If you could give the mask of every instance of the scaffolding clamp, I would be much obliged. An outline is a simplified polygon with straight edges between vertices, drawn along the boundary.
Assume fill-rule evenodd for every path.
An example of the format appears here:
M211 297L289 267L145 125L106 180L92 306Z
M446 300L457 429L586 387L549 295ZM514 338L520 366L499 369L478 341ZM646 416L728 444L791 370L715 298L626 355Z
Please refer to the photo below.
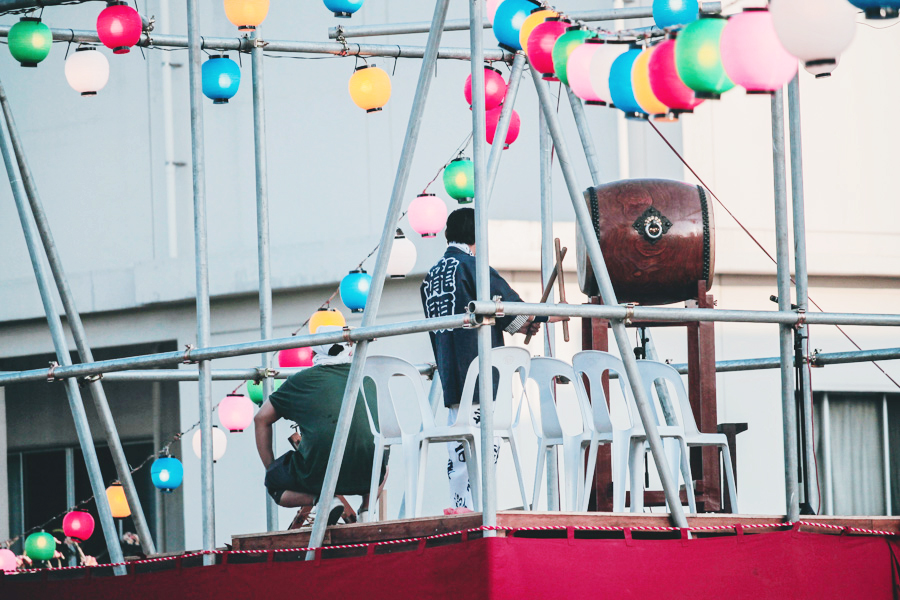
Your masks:
M632 319L634 318L634 314L635 304L633 303L629 303L625 305L625 311L624 324L627 326L632 325Z
M807 359L810 367L816 368L820 368L826 366L818 362L818 357L822 349L814 349Z
M47 381L50 383L57 381L58 379L55 377L54 372L55 369L60 366L58 362L52 360L49 364L49 369L47 375Z
M504 312L502 300L502 296L498 295L492 296L492 300L495 304L495 317L505 317Z
M806 310L801 308L797 309L798 318L797 322L794 327L796 329L802 329L806 324Z
M344 29L342 25L338 25L336 29L337 36L336 37L336 41L340 43L343 47L339 55L345 57L349 55L350 49L348 44L344 35Z
M84 376L83 381L91 383L94 382L100 381L103 377L103 373L97 373L99 374L95 374Z
M195 349L195 346L191 344L185 344L185 348L183 358L183 364L194 364L197 362L190 358L190 352Z

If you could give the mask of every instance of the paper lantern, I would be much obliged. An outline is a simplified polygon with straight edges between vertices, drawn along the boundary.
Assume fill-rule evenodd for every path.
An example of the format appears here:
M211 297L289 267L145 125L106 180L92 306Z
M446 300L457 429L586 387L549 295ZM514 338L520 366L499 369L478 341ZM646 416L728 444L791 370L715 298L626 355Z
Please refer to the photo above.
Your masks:
M202 91L205 96L213 100L213 104L224 104L238 92L241 76L241 72L237 63L225 55L214 55L204 62L201 69L202 79Z
M228 394L219 404L217 409L219 421L223 427L231 432L241 432L245 429L252 423L254 415L254 403L242 394Z
M380 111L390 98L391 94L391 79L385 71L373 64L357 67L348 84L350 95L354 103L368 113Z
M567 66L567 74L568 84L574 94L590 105L605 105L606 103L597 93L591 84L590 69L591 62L595 54L604 45L602 41L596 38L589 38L582 44L576 47L569 56Z
M654 20L657 26L662 29L682 25L686 25L697 20L699 13L699 4L698 0L653 0L652 7L652 12Z
M401 279L411 272L415 265L417 257L417 253L415 245L405 236L402 230L398 228L395 235L387 267L387 273L391 279Z
M645 113L659 117L665 117L668 113L668 107L658 99L652 90L649 77L649 62L655 50L653 47L642 50L635 60L632 70L632 86L635 99Z
M341 299L346 307L355 313L360 313L364 311L368 294L371 284L372 277L365 270L360 268L352 271L341 280L340 287L340 293Z
M632 72L634 63L641 52L641 48L632 48L616 58L611 67L609 75L609 84L611 99L615 106L624 112L628 118L643 118L646 113L638 103L633 91Z
M95 522L91 514L85 511L75 510L66 514L62 522L64 536L80 541L84 541L90 538L95 528Z
M335 17L344 18L349 18L362 6L363 0L324 0L324 4L328 10L332 11Z
M674 116L683 113L689 113L704 100L696 97L694 91L687 87L678 76L675 63L675 50L676 40L672 38L666 40L655 47L648 63L648 74L650 85L654 95L665 105Z
M727 22L724 18L705 16L687 26L678 36L675 47L675 56L677 72L683 83L693 90L698 98L707 99L718 99L721 94L731 89L735 85L728 77L722 65L720 50L720 39Z
M487 0L486 5L486 15L489 22L493 23L496 11L503 0Z
M492 109L500 105L503 101L506 95L507 89L507 84L499 70L489 66L485 66L484 71L485 105L486 110ZM468 77L464 86L464 95L467 102L471 107L472 103L471 80L471 73Z
M565 85L569 85L567 70L567 66L569 58L574 49L584 44L586 40L595 36L596 34L579 26L568 27L565 33L558 38L555 43L551 54L554 68L555 77Z
M496 10L493 21L493 32L501 48L514 52L522 49L519 39L520 30L525 21L532 11L539 3L532 0L504 0Z
M111 2L98 16L96 24L97 33L102 43L116 54L128 53L131 47L140 41L143 28L142 20L140 14L125 2Z
M9 573L17 571L18 562L15 553L6 548L2 548L0 551L0 571Z
M442 199L433 194L420 194L410 203L407 213L407 217L411 227L424 238L436 237L437 233L445 228L448 213L446 205Z
M851 4L864 11L867 19L889 19L896 18L900 12L900 0L848 0Z
M237 26L239 31L248 31L255 30L266 18L269 8L269 0L224 0L224 5L226 16L231 23Z
M567 20L562 20L558 17L552 17L535 27L528 39L528 48L527 55L532 68L542 75L543 79L550 81L557 81L554 70L553 55L553 49L557 41L572 24Z
M332 308L319 308L310 318L308 325L311 334L315 334L319 327L327 325L334 325L340 327L346 326L346 321L342 313L336 309Z
M519 39L521 48L527 54L527 42L534 29L548 18L553 17L557 17L558 13L552 10L535 8L523 23L520 29Z
M465 157L461 157L453 160L445 167L443 174L443 184L448 195L462 204L469 203L474 199L474 163L469 159Z
M50 534L42 531L33 533L26 538L24 545L25 555L32 560L45 561L51 560L54 556L56 551L56 539Z
M263 387L261 382L259 383L251 380L246 382L247 392L248 390L248 396L252 402L258 406L261 406L263 402ZM281 379L275 379L273 382L273 389L276 390L281 387L285 380Z
M93 47L86 46L77 48L68 58L65 63L65 75L69 85L83 96L96 96L98 91L107 84L109 77L109 63L105 56Z
M213 463L217 462L225 453L227 446L227 436L221 429L214 425L211 427L213 447ZM194 434L192 438L192 447L197 458L202 458L201 435L201 431L199 428Z
M165 493L171 493L180 486L183 480L183 465L178 459L169 456L165 456L156 459L151 466L151 479L155 487Z
M591 86L597 96L608 104L612 104L612 98L610 89L609 78L612 66L616 59L628 50L628 44L612 43L607 42L602 44L596 52L591 60L589 74Z
M731 80L745 88L748 94L771 93L781 88L795 76L798 67L796 58L784 49L775 32L770 14L765 8L748 9L730 18L723 31L720 45L721 59L725 71Z
M296 368L309 367L313 365L312 359L313 355L312 349L308 347L281 350L277 356L279 366L283 368Z
M486 112L486 139L489 144L493 144L496 131L502 110L502 106ZM510 116L510 120L508 129L504 144L504 149L508 149L510 144L514 142L519 135L521 123L518 113L513 109Z
M840 55L852 42L856 29L856 10L845 0L772 0L769 6L775 30L784 48L790 53L804 63L805 69L818 77L826 77L836 68Z
M110 485L106 490L106 494L107 498L113 518L126 518L131 515L131 511L125 493L124 489L121 483L117 481Z
M10 28L8 35L8 45L11 55L19 62L22 67L35 67L48 56L52 45L52 34L50 28L38 18L24 17Z

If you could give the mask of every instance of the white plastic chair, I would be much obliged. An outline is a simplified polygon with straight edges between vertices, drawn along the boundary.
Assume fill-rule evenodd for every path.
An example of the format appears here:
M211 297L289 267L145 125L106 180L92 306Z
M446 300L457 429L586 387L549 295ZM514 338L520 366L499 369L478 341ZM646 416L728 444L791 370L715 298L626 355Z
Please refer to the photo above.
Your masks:
M714 446L719 448L724 466L726 483L726 491L729 495L733 512L737 514L738 510L735 481L727 438L724 434L716 433L701 433L697 427L686 390L681 376L676 369L667 364L653 361L642 360L638 362L638 368L641 374L644 387L649 393L656 381L670 382L675 391L677 406L674 410L680 419L684 434L684 441L688 447ZM690 480L686 480L686 487L692 488L694 484Z
M480 428L472 423L471 417L477 378L479 374L478 357L470 365L463 388L456 422L452 425L440 426L426 424L418 438L421 443L417 497L416 516L420 516L422 498L424 494L424 472L429 444L435 442L462 441L473 501L476 512L481 510L480 485L477 452ZM512 382L513 376L517 375L521 381L523 390L528 374L531 357L526 349L514 347L502 347L491 350L492 366L499 374L499 384L494 405L494 435L509 443L513 458L524 509L529 509L514 430L518 423L521 406L521 397L514 416Z

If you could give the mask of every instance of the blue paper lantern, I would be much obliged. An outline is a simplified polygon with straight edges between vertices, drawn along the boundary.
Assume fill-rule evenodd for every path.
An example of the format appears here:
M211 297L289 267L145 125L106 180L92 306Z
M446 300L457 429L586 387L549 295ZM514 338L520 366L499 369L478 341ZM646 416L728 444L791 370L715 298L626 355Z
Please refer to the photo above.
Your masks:
M657 27L662 28L688 24L698 19L699 11L699 4L698 0L653 0L652 7L652 14Z
M363 312L370 287L372 278L364 269L358 269L351 272L341 280L340 291L341 300L347 308L356 313Z
M520 35L521 26L534 9L540 7L539 3L532 0L504 0L497 9L493 23L493 32L501 48L514 52L521 50Z
M896 18L900 12L900 0L849 0L850 4L864 11L867 19L887 19Z
M625 112L629 118L642 118L647 115L636 99L633 88L632 77L633 66L635 61L641 53L641 48L632 48L616 58L611 67L609 78L610 96L615 107Z
M324 0L325 7L332 11L335 17L344 18L350 18L352 14L359 10L363 4L363 0Z
M241 74L239 65L225 55L211 56L202 66L202 91L204 95L213 100L215 104L224 104L237 93L240 84Z
M170 493L181 485L183 478L183 465L178 459L167 456L156 459L152 464L151 469L151 478L154 486L164 492Z

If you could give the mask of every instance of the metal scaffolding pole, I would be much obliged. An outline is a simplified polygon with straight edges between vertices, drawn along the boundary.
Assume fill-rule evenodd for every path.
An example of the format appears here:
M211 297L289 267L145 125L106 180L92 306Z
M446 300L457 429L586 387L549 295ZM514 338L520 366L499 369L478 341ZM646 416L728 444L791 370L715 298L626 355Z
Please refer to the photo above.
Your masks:
M594 233L585 202L578 186L567 148L548 88L534 68L530 70L556 151L558 162L563 173L573 206L579 228L594 270L603 302L613 305L618 304L599 242ZM656 424L653 411L641 382L636 360L632 352L623 317L610 321L633 393L635 401L659 475L673 522L678 527L688 527L676 484L668 467L666 455Z
M10 140L38 232L77 348L82 363L90 363L94 360L84 327L66 276L34 178L4 89L0 83L0 101L7 125ZM156 553L156 548L144 514L143 508L131 475L131 470L125 456L103 386L99 379L90 379L89 386L95 408L104 432L115 468L132 512L133 520L144 554L151 555Z
M198 0L187 0L187 14L189 46L189 66L194 222L195 261L196 277L197 344L200 349L210 346L210 312L207 237L207 208L206 204L204 130L203 125L201 63L202 56ZM211 366L208 360L200 360L199 367L199 405L201 440L201 504L202 550L215 550L215 509L212 432L211 381ZM214 564L216 557L204 554L204 565Z
M785 161L783 90L777 90L771 98L774 185L778 303L780 312L788 312L791 307L790 286L789 239ZM781 369L781 386L782 404L786 513L788 522L796 522L799 518L798 465L797 447L796 406L794 387L792 329L787 325L780 325L779 330Z
M436 0L432 25L419 75L397 172L383 229L362 321L362 328L371 327L374 323L380 303L395 231L407 185L420 129L426 100L432 79L449 0ZM328 464L317 508L317 517L310 535L309 547L322 546L328 522L324 517L333 498L348 436L351 419L362 380L368 347L368 341L364 340L357 344L342 402ZM315 560L315 552L307 552L307 560Z
M499 168L501 154L505 147L505 141L508 131L512 113L515 103L525 64L525 55L519 51L513 61L507 90L494 136L494 141L492 145L487 165L487 187L486 200L489 207L492 196L494 185Z
M52 284L43 262L38 246L39 233L29 213L22 183L16 171L10 140L0 124L0 147L35 275L58 361L63 366L71 364L65 333L52 294ZM79 388L76 380L68 379L65 384L66 392L77 435L89 477L111 562L122 563L123 557L118 535L110 510L103 479ZM122 565L113 568L116 575L126 575L126 568Z

